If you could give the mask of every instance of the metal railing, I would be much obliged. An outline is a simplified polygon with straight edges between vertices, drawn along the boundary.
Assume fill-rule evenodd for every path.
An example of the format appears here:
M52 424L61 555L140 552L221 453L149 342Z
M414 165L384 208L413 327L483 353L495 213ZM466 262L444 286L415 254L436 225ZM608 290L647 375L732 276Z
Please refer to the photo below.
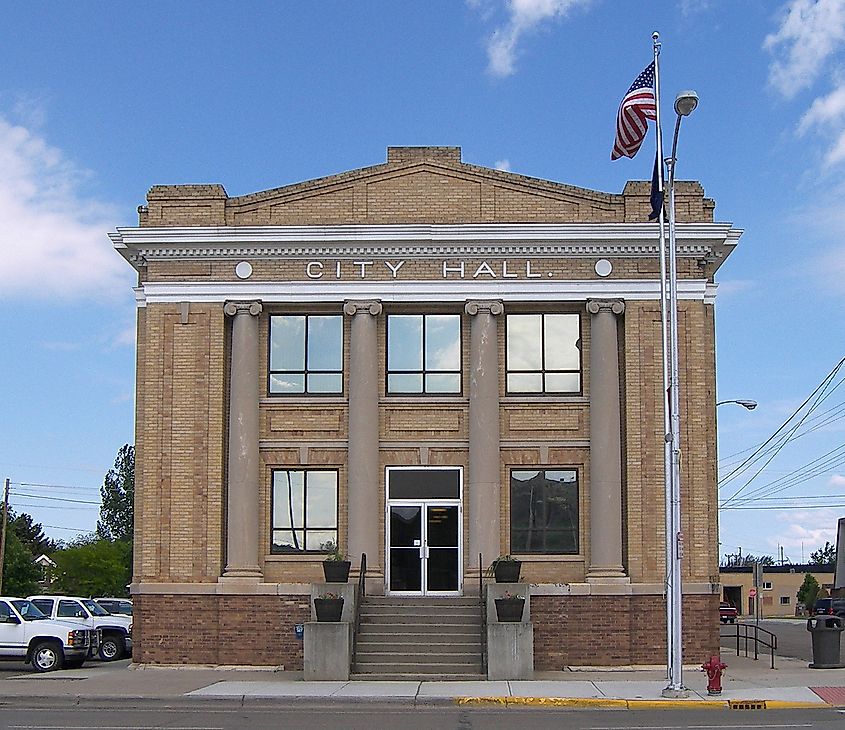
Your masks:
M482 560L483 556L479 551L478 560L479 601L481 613L481 637L482 659L482 672L485 677L487 676L487 643L486 620L486 602L484 593L483 578L484 573Z
M753 645L753 658L757 661L760 647L768 649L771 657L771 668L775 669L775 654L777 650L777 635L765 629L761 628L756 624L738 622L730 626L720 625L720 638L736 638L736 655L740 656L741 649L744 649L744 656L749 657L749 644Z
M367 561L366 553L362 553L359 575L359 599L363 599L366 595L366 583Z
M358 587L358 594L355 606L355 613L353 627L353 648L350 658L350 670L354 667L357 650L357 644L360 626L360 618L363 600L366 596L366 582L367 560L366 553L362 553L359 572Z

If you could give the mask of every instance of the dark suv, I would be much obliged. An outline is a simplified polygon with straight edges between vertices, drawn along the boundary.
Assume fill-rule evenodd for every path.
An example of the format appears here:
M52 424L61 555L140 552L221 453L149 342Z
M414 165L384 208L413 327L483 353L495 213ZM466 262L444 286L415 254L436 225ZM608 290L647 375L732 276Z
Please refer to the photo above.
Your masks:
M815 601L813 609L813 614L820 615L833 615L845 617L845 598L820 598Z

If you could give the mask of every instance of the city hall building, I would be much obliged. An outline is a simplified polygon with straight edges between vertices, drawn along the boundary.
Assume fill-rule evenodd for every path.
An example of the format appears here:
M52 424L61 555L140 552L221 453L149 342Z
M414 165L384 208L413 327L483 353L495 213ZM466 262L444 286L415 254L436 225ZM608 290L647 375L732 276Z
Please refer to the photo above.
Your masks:
M609 194L468 164L455 147L390 147L385 163L253 194L230 198L220 184L152 186L136 226L112 233L114 246L138 272L136 483L134 577L135 661L143 663L214 663L303 666L302 642L294 627L310 620L311 585L322 580L322 560L334 542L351 558L353 583L366 554L366 592L399 598L477 596L489 566L500 554L518 557L530 592L536 669L550 670L577 665L660 664L666 660L662 362L658 225L649 222L649 182L628 182L621 194ZM682 424L683 592L685 654L697 662L717 651L719 593L715 429L714 276L741 232L713 219L714 205L696 182L680 182L676 194Z

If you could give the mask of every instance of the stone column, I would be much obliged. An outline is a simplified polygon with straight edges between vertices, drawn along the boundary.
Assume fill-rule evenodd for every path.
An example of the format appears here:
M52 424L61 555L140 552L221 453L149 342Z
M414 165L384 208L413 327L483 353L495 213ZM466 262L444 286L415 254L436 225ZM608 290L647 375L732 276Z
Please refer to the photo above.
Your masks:
M590 366L590 557L587 582L606 582L621 578L627 580L622 562L622 491L619 353L616 318L624 312L624 303L620 300L589 300L586 309L591 315Z
M482 553L482 569L487 568L500 553L500 455L499 372L498 330L496 316L503 314L503 304L499 301L468 301L464 311L471 316L470 331L469 394L469 457L467 485L469 517L469 527L467 563L472 573L477 570L478 554Z
M358 564L363 552L367 555L368 571L381 572L379 565L383 534L380 526L379 413L379 362L376 318L383 310L379 301L346 301L343 312L352 318L349 355L348 432L348 478L347 491L348 513L348 553L353 563Z
M259 482L260 478L259 455L259 351L258 316L262 310L261 302L227 302L224 307L225 314L233 318L232 326L229 401L229 425L227 485L227 558L223 578L262 578L259 563Z

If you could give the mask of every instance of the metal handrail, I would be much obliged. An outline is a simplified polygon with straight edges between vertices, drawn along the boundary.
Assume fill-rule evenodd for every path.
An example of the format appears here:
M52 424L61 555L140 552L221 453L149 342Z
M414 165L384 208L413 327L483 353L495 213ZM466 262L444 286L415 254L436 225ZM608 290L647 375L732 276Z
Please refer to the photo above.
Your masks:
M481 614L481 632L482 654L482 672L486 678L487 673L487 643L486 620L486 604L483 587L483 557L480 551L478 557L479 579L479 599Z
M771 668L775 669L775 654L777 650L777 635L765 629L761 628L756 624L738 622L732 625L733 630L723 635L722 630L728 628L724 625L720 626L720 639L736 637L736 655L740 657L740 647L742 642L745 656L749 657L749 642L753 643L754 660L758 660L758 649L760 645L770 650L771 660Z
M355 655L357 651L357 641L359 633L360 624L361 606L366 594L366 580L367 560L366 553L362 553L359 573L358 586L358 596L355 606L355 612L353 628L353 647L352 656L350 657L351 663L350 670L355 662Z
M359 575L359 596L362 600L366 595L366 583L367 561L366 553L362 553Z

